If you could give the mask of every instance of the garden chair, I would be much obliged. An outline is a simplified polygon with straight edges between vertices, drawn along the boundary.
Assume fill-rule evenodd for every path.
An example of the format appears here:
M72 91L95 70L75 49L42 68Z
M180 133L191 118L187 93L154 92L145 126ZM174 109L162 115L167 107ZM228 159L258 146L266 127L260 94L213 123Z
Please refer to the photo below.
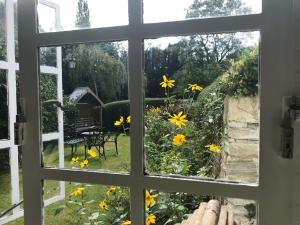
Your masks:
M103 155L105 160L106 160L105 151L104 147L105 141L103 133L99 127L94 127L81 133L81 135L84 139L85 157L86 159L87 157L87 150L89 150L93 147L95 147L99 154L99 160L102 155ZM102 153L101 151L102 148Z
M241 225L240 221L236 218L235 217L231 209L227 206L221 206L221 204L216 200L211 200L207 203L205 202L201 203L198 209L194 211L194 213L189 215L188 218L180 223L174 224L177 225Z
M78 145L84 142L84 139L77 134L79 133L77 133L74 125L68 125L70 126L66 126L64 131L65 135L65 144L71 146L71 160L74 156L74 154L75 152L76 154Z
M115 144L115 147L116 155L120 154L118 152L118 138L121 133L119 132L104 132L104 144L105 146L105 143L109 143L110 142ZM104 148L104 146L102 147Z

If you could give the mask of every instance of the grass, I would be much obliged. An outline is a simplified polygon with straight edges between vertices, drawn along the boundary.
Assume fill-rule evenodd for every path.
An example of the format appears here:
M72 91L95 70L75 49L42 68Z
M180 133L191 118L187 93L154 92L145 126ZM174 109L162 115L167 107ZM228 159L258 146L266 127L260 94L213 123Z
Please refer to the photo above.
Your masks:
M130 141L128 136L124 136L120 135L118 139L118 143L119 155L117 156L115 151L115 147L113 143L108 143L105 145L106 151L106 161L102 156L99 161L99 158L89 159L89 170L101 170L117 172L129 172L130 166ZM58 225L62 224L69 225L81 225L85 222L80 219L82 217L74 215L74 211L69 208L65 209L59 214L55 216L54 214L56 209L67 202L69 195L79 184L69 182L65 182L66 186L66 199L45 207L44 216L45 225ZM98 210L98 205L99 201L103 200L107 187L102 185L88 185L85 192L86 198L95 200L95 202L86 207L88 212L94 212ZM7 170L0 173L0 211L2 211L10 206L10 174ZM44 150L44 162L45 166L58 167L58 157L57 142L51 141ZM58 194L59 192L59 183L56 181L50 181L46 180L44 186L44 199L48 199ZM65 146L65 168L73 168L70 163L71 155L71 151L69 146ZM84 159L84 150L83 146L79 146L76 156L78 156L81 160ZM24 225L23 218L18 219L18 220L8 223L8 225ZM22 176L20 176L20 182L22 182Z

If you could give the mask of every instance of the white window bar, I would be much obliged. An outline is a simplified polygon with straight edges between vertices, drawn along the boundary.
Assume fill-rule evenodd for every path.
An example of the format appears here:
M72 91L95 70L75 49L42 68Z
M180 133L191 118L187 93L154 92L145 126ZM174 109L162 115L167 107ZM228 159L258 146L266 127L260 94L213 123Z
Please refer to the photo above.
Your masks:
M19 13L20 55L22 79L21 88L27 106L25 110L27 122L24 150L24 176L25 220L25 225L38 225L43 224L41 180L45 179L60 180L65 180L98 184L115 184L129 187L131 194L131 217L134 225L144 224L144 189L152 187L160 190L173 190L233 197L240 197L259 200L259 213L258 217L260 225L276 225L291 224L290 196L289 191L291 181L288 175L291 170L291 163L279 157L280 141L280 127L275 123L281 119L281 99L283 95L291 94L292 90L290 82L291 72L289 68L291 57L291 50L290 45L292 38L289 34L295 29L289 22L292 16L292 0L263 0L263 14L220 18L215 18L152 24L142 24L142 0L129 0L129 25L121 27L89 29L38 34L37 29L36 0L19 1ZM238 184L205 181L182 178L157 177L144 175L143 148L143 81L142 77L143 59L143 39L148 38L172 35L185 35L207 33L244 31L248 30L261 30L261 85L260 98L261 102L260 155L260 186L250 186ZM41 168L40 149L41 144L40 125L40 109L38 84L38 47L86 42L112 41L116 40L129 40L129 72L131 113L134 119L131 126L131 175L126 175L111 173L106 173Z

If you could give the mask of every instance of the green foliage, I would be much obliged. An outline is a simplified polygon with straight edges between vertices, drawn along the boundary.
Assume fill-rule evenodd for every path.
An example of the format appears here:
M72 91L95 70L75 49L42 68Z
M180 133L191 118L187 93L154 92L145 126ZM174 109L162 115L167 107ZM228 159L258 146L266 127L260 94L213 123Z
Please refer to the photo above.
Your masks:
M5 17L5 5L3 1L0 1L0 60L5 60L6 58L6 40Z
M120 60L120 59L112 56L108 53L103 50L100 44L81 44L75 47L74 47L70 54L66 55L64 59L64 64L68 64L69 61L74 57L76 60L76 68L69 71L68 76L68 84L65 79L64 85L68 86L72 92L76 87L87 86L91 88L100 98L104 102L109 102L128 98L127 94L128 84L128 75L124 65ZM113 49L110 50L114 51Z
M245 6L245 2L244 4L241 0L194 0L193 4L189 7L186 17L188 18L209 17L229 16L234 15L242 15L247 14L251 12L250 8Z
M56 76L47 74L41 74L40 77L40 97L41 101L44 105L42 109L42 121L43 121L42 125L43 133L47 133L57 131L58 127L58 122L57 107L53 105L49 105L45 104L44 103L49 100L56 100L57 98L57 91Z
M237 97L242 96L252 96L257 95L258 89L258 48L245 50L236 61L231 60L231 66L229 70L218 78L208 87L201 92L195 104L195 113L193 120L197 129L195 134L200 138L196 139L196 146L205 146L212 143L221 144L225 137L224 134L224 124L223 120L224 106L224 101L226 96L233 96ZM219 158L213 158L214 166L218 166ZM200 147L199 151L204 151L204 147ZM218 175L218 171L215 171L214 175ZM216 169L211 167L210 170Z
M6 71L2 70L0 70L0 116L1 114L0 121L0 139L8 139L9 128L8 127L8 99L7 84L7 80Z
M78 0L77 10L76 21L75 23L76 27L83 28L89 28L90 26L90 20L89 9L87 0Z
M41 48L40 49L40 65L44 65L56 67L56 48L54 47L43 47Z
M129 100L124 100L122 101L117 101L108 103L104 105L103 112L102 120L103 122L103 128L112 131L116 130L120 131L120 127L115 127L114 124L115 121L120 119L120 116L126 117L130 115L130 105ZM162 98L146 98L145 101L146 106L156 106L154 107L160 106L164 104L164 99Z

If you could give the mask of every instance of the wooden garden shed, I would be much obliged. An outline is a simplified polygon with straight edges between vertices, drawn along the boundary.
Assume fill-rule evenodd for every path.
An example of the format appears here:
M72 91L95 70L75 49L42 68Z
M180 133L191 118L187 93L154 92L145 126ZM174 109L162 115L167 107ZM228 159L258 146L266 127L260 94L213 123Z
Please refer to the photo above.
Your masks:
M103 103L95 93L88 87L77 87L71 94L69 98L70 103L75 104L77 108L77 114L75 124L76 129L80 128L92 126L102 127L102 112L104 104Z

